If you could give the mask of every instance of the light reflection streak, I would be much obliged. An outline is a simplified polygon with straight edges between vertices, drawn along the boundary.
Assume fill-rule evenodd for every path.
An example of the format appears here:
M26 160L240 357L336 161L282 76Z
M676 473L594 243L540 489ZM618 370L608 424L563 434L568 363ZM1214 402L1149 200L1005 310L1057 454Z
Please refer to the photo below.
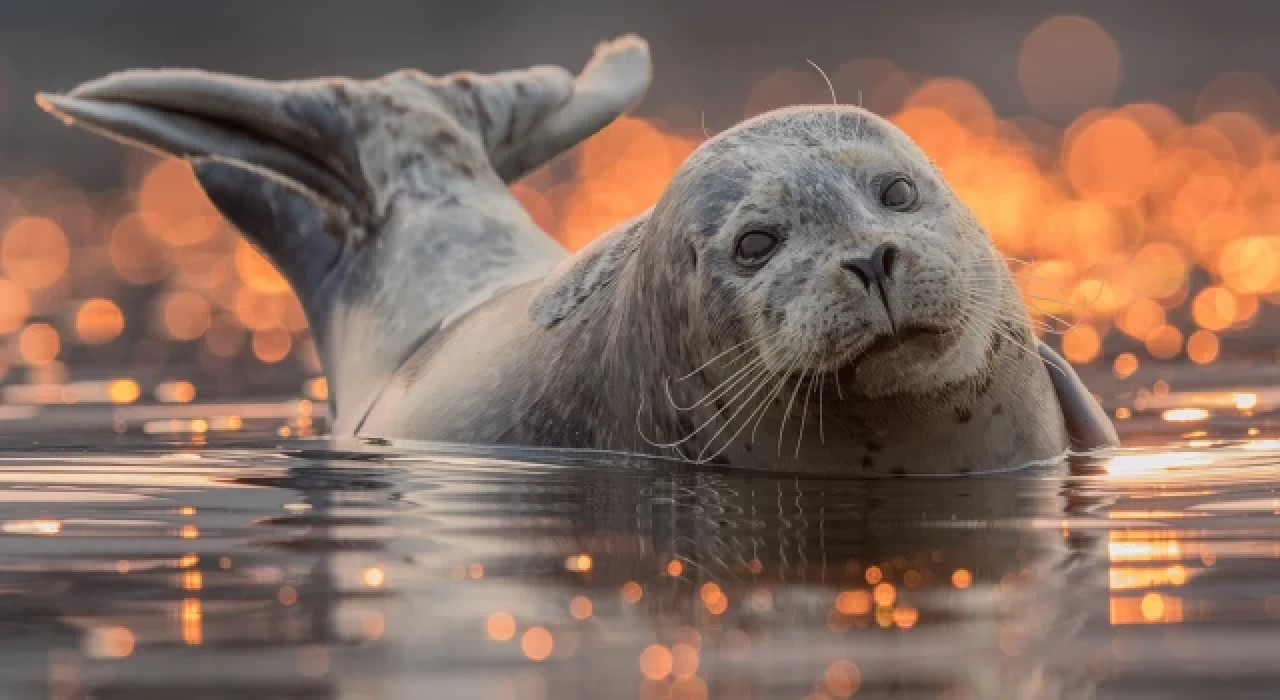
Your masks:
M182 639L188 646L200 646L203 642L203 615L201 601L197 598L187 598L181 603L180 616L182 627Z
M1131 478L1158 475L1162 472L1177 468L1203 466L1213 463L1213 459L1203 452L1169 452L1134 454L1122 454L1104 459L1103 465L1110 476Z

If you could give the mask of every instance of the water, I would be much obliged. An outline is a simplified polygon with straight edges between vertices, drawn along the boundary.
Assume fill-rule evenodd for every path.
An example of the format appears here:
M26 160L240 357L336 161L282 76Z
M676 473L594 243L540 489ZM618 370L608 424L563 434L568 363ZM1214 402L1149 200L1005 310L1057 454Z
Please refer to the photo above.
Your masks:
M68 406L28 416L11 409L0 464L0 698L130 699L281 698L837 698L1276 697L1280 686L1280 444L1262 391L1243 401L1234 394L1156 396L1122 428L1158 444L1046 467L962 478L837 479L713 470L615 456L481 450L275 436L294 403L184 407L182 416L208 415L199 427L136 406L131 414ZM1212 416L1163 414L1169 405L1210 405ZM231 410L251 418L230 426L216 417Z

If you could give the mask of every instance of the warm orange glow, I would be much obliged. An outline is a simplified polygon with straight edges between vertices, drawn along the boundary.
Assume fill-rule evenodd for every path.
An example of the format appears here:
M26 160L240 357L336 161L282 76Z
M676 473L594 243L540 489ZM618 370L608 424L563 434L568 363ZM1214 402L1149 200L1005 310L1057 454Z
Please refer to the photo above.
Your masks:
M1169 409L1162 413L1162 420L1169 422L1198 422L1207 419L1210 415L1208 410L1201 408L1192 408Z
M1166 606L1164 597L1157 593L1148 593L1141 600L1140 607L1143 618L1149 622L1162 621L1166 613Z
M967 589L972 585L973 577L971 573L965 569L958 569L953 572L951 579L952 585L958 589Z
M23 361L31 365L38 366L47 365L57 357L61 349L61 343L59 335L50 325L43 323L36 323L26 327L19 336L19 353Z
M1134 374L1137 370L1139 366L1139 362L1136 356L1131 353L1122 353L1115 358L1113 365L1113 372L1116 377L1120 379L1126 379Z
M531 627L521 636L521 650L528 659L536 662L545 660L551 655L554 645L554 641L550 632L542 627Z
M1109 573L1109 589L1114 590L1127 590L1160 586L1180 586L1185 584L1188 579L1188 571L1181 565L1172 565L1162 568L1112 566Z
M621 587L621 594L624 601L631 604L638 603L643 596L643 589L640 584L633 581L628 581Z
M381 567L373 566L365 569L362 574L362 579L366 586L373 588L380 588L384 585L386 577L384 571Z
M682 574L684 566L680 561L673 559L666 564L666 574L673 577L677 577Z
M883 578L883 574L880 568L876 566L871 566L866 569L865 578L868 584L874 585L880 582Z
M877 606L885 607L893 605L897 597L896 587L886 581L875 586L872 593L873 600Z
M194 400L196 396L195 386L189 381L172 381L159 384L155 390L156 399L161 402L168 403L188 403Z
M830 664L824 672L823 677L828 692L837 698L848 698L856 693L860 685L860 672L858 668L853 662L846 660L838 660Z
M872 597L869 592L860 590L843 591L837 595L835 606L842 613L846 615L863 615L871 611L872 603Z
M1252 410L1257 406L1259 398L1256 393L1237 393L1232 395L1232 401L1238 410L1245 411Z
M30 290L37 290L49 287L63 277L67 270L70 259L70 248L65 234L57 222L47 218L31 217L20 217L12 223L0 242L0 267L10 279Z
M1142 127L1130 118L1122 116L1101 117L1082 127L1068 144L1066 154L1066 169L1068 178L1073 187L1082 197L1113 206L1123 206L1135 203L1146 193L1158 155L1155 145Z
M276 269L260 252L244 239L237 239L234 255L234 263L237 274L245 284L257 292L265 294L283 294L290 290L289 284L279 273Z
M1144 339L1147 350L1153 357L1164 359L1170 359L1178 355L1181 350L1183 337L1181 331L1173 326L1165 324L1157 327L1149 332Z
M60 534L62 527L62 522L55 520L18 520L16 521L7 521L0 525L0 531L9 534L38 535L50 536Z
M593 610L593 605L590 599L584 596L579 595L572 598L569 604L569 608L571 616L578 620L585 620L591 617Z
M104 344L110 342L120 335L124 328L125 318L119 307L113 302L107 299L91 299L82 303L76 312L75 321L76 334L82 342L93 345Z
M173 246L187 246L207 240L215 234L222 225L221 217L206 198L187 163L179 159L166 159L156 164L145 176L140 184L137 196L138 212L145 227L155 237Z
M287 357L292 347L292 337L286 330L273 328L254 331L252 337L252 346L255 357L265 363L272 364L279 362Z
M1216 360L1220 351L1220 341L1214 333L1202 330L1198 330L1191 334L1187 341L1186 353L1191 362L1202 365L1209 364Z
M1017 68L1018 81L1027 100L1040 111L1057 116L1072 116L1087 108L1104 104L1110 101L1119 85L1121 72L1121 59L1117 45L1107 32L1093 20L1077 16L1056 16L1038 25L1024 40L1019 53Z
M1202 328L1214 331L1220 331L1229 327L1235 321L1237 310L1236 297L1229 291L1223 287L1207 287L1197 294L1193 302L1192 311L1195 320Z
M161 302L162 315L165 331L176 340L192 340L204 334L211 324L211 309L207 300L196 292L180 291L171 294Z
M0 278L0 335L11 333L21 327L30 312L30 302L26 290L18 284L8 279Z
M639 664L642 675L649 680L656 681L665 679L673 671L674 661L672 654L665 646L658 644L652 644L644 649L639 658Z
M1121 330L1133 337L1139 339L1144 339L1156 328L1164 325L1166 317L1165 309L1157 302L1151 299L1144 298L1136 300L1121 312L1117 320Z
M493 641L508 641L514 638L516 630L516 622L514 618L511 614L504 611L491 613L486 620L486 633Z
M894 609L893 616L894 625L902 629L909 629L915 625L919 617L919 612L916 608L908 606L902 606Z
M565 561L565 568L570 571L575 572L586 572L591 570L593 563L591 555L584 553L568 557Z
M201 601L196 598L187 598L182 602L179 615L182 627L182 638L187 645L196 646L203 644L202 608Z
M329 397L329 389L326 377L318 377L307 382L304 386L304 392L313 399L319 401L326 401Z
M700 663L700 653L696 647L685 643L678 643L670 647L673 659L672 675L678 678L691 678L696 674Z
M1097 331L1091 326L1087 324L1079 324L1067 330L1062 336L1062 348L1065 358L1072 363L1081 364L1087 364L1097 357L1101 347L1101 340Z
M112 403L123 404L127 404L132 403L138 399L140 395L140 387L136 381L129 379L118 379L112 381L108 388L108 397Z
M85 651L90 658L107 659L120 659L130 656L134 651L136 642L134 634L128 628L121 626L114 626L103 628L95 628L89 631L84 643Z
M714 582L706 582L699 589L701 599L705 602L722 596L723 594L719 585Z

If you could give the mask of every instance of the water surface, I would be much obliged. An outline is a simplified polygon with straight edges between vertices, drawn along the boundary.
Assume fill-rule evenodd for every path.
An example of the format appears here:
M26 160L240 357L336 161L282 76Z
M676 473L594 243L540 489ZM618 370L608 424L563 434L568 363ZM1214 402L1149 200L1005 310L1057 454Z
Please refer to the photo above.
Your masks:
M119 410L66 407L25 416L10 406L0 463L0 698L172 699L237 698L837 698L1276 697L1280 687L1280 443L1261 391L1250 402L1230 393L1153 397L1121 427L1155 445L1015 471L967 477L830 478L751 473L616 456L279 437L323 428L322 411L296 402Z

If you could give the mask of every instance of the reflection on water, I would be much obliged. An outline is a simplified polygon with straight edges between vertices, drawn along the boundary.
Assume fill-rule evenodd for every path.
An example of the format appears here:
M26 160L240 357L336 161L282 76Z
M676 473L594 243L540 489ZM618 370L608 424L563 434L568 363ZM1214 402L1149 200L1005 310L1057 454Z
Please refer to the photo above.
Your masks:
M600 456L279 439L251 417L238 435L140 432L45 436L39 449L18 441L0 456L0 693L5 698L703 698L941 697L946 698L1163 697L1273 697L1280 681L1280 467L1275 436L1235 442L1182 440L1176 448L1128 450L1054 466L972 478L835 479L692 469L671 463ZM291 419L261 407L236 414Z

